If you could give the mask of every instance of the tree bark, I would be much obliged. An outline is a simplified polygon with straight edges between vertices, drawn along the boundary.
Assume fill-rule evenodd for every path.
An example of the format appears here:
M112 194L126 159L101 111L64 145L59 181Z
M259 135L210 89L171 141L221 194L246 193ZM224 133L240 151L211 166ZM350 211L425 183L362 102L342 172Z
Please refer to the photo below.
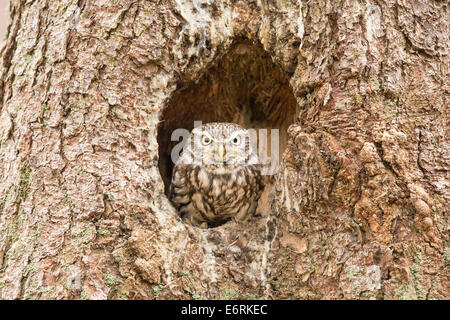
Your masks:
M107 299L254 298L277 299L450 299L449 204L450 200L449 83L449 3L431 0L259 1L174 0L169 1L35 0L11 0L10 9L11 20L5 44L1 50L0 81L0 299ZM252 55L270 58L241 60L266 71L263 78L285 85L263 61L281 69L294 103L286 102L282 113L295 112L295 122L289 127L280 170L265 213L244 225L231 222L217 228L201 230L184 225L165 195L165 173L160 173L160 148L166 148L164 141L158 141L158 131L165 126L165 111L192 107L182 103L183 92L206 92L199 99L203 102L215 89L201 79L209 75L235 93L230 85L249 74L233 68L234 76L220 81L220 71L228 56L233 65L240 66L232 53L238 43L245 43ZM224 102L225 92L217 102Z
M9 10L9 3L8 1L0 2L0 43L3 43L4 37L5 39L6 29L8 24Z

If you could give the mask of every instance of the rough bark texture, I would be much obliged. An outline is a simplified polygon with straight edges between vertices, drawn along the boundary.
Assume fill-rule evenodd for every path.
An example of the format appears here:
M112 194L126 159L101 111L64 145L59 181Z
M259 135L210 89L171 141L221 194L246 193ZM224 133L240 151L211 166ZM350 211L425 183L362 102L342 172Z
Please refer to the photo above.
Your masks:
M10 6L11 22L1 54L0 77L0 297L4 299L30 298L35 299L269 298L348 299L367 298L450 299L449 204L450 200L449 81L449 4L444 1L421 0L311 1L253 1L179 0L166 1L42 0L12 0ZM202 79L210 76L234 94L229 84L249 75L242 69L289 90L297 103L283 112L296 114L295 123L288 128L282 166L264 214L243 225L228 223L215 229L199 230L183 225L164 194L164 174L160 174L159 148L167 148L167 144L158 143L158 123L164 123L165 110L177 110L183 115L191 105L172 103L183 100L183 87L188 101L196 91L202 104L215 94L218 110L229 95L213 86L202 91ZM241 69L231 69L234 78L220 79L220 70L241 42L246 44L242 54L261 56ZM278 78L278 68L285 75L286 84ZM262 85L269 98L275 94ZM275 102L269 110L280 110Z

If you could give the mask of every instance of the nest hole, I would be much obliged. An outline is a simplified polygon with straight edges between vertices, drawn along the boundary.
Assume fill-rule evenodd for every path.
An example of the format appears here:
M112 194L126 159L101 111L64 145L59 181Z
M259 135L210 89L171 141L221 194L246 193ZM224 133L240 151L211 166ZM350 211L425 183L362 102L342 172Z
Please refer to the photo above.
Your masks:
M171 159L172 149L181 141L171 141L171 137L174 130L181 128L191 131L194 127L195 121L200 121L204 124L211 122L231 122L239 124L245 128L262 129L267 129L267 155L271 157L271 135L272 129L278 129L279 138L278 159L282 159L282 155L286 147L288 137L287 132L288 127L295 121L297 113L297 103L290 87L286 74L271 58L260 45L251 43L247 41L241 41L236 43L212 66L208 69L195 81L183 84L174 94L161 115L158 133L159 155L159 169L164 182L166 195L168 195L174 164Z

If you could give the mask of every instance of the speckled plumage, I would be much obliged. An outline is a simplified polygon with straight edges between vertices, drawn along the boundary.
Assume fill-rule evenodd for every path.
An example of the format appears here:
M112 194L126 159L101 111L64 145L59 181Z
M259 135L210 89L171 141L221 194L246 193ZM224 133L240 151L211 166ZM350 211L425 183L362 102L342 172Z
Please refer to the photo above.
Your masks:
M244 221L254 214L263 188L259 161L251 142L249 132L238 125L230 123L209 123L200 127L194 128L181 155L174 168L170 190L170 200L177 209L185 222L191 225L199 227L214 227L232 219L239 221ZM205 142L210 142L206 146Z

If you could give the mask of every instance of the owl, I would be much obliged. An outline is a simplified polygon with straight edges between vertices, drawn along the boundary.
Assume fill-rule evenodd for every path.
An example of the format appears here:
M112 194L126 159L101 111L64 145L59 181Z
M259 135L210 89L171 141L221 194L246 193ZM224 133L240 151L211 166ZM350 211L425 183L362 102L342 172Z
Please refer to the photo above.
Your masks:
M174 167L170 189L170 200L186 223L190 225L202 228L218 226L232 219L236 221L244 221L250 218L255 212L264 184L261 175L261 168L255 147L249 131L236 124L230 123L208 123L193 129L179 158Z

